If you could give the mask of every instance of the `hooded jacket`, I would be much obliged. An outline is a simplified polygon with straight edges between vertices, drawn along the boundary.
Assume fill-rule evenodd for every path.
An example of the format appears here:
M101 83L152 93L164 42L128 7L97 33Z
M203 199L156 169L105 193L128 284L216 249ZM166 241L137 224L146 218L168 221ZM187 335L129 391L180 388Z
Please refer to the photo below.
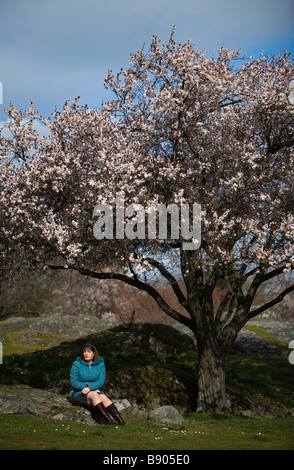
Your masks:
M101 389L104 384L106 377L106 373L104 361L102 357L95 361L89 364L79 356L74 362L71 369L70 374L70 382L73 389L73 395L74 399L86 386L89 386L91 391L99 390L103 392Z

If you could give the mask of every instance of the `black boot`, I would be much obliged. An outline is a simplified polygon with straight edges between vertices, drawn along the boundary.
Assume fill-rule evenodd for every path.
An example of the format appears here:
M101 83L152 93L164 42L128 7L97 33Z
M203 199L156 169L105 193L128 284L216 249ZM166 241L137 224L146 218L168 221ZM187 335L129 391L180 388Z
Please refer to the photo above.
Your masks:
M114 403L113 403L106 408L106 409L109 414L114 417L118 424L122 426L126 424L124 422Z
M115 424L109 415L107 411L102 402L99 402L94 408L94 410L100 414L104 419L108 425L113 425Z

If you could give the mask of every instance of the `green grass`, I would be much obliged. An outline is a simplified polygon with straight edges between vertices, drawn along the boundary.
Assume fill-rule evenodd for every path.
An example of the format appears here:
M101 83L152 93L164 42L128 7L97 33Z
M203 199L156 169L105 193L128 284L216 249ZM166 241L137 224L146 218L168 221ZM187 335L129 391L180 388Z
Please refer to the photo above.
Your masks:
M154 450L294 450L294 421L290 419L256 419L224 415L216 416L189 414L181 425L170 425L162 427L150 421L126 419L126 427L100 425L92 426L63 421L57 421L41 419L30 415L8 415L0 416L0 450L7 450Z
M272 359L269 361L262 357L250 358L237 354L236 357L226 361L226 384L229 389L245 394L264 399L269 399L286 406L294 407L294 373L293 366L286 359Z

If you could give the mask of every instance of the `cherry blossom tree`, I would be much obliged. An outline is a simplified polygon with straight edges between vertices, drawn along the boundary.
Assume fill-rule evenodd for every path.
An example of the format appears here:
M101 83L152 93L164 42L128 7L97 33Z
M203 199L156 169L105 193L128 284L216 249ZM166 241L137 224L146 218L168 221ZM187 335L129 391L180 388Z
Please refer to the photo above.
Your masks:
M289 84L293 76L293 59L286 51L273 58L263 54L258 58L243 58L238 51L230 52L223 47L216 58L209 58L204 52L197 52L192 43L176 44L173 31L169 43L163 46L155 36L147 53L143 49L130 57L130 67L114 75L110 70L104 84L114 93L113 98L98 110L78 105L78 98L72 104L66 102L62 111L55 110L51 118L40 117L31 103L29 111L18 111L11 105L7 111L9 118L2 132L1 143L1 227L2 278L8 277L21 269L27 270L37 265L50 265L53 269L76 270L81 274L97 279L117 279L148 293L168 316L190 328L195 335L198 349L198 411L212 412L226 409L224 360L226 352L248 320L280 302L294 287L290 285L276 293L262 304L254 308L254 299L260 288L280 274L293 269L293 176L294 110L289 97ZM197 249L183 249L183 236L148 239L147 225L143 236L139 236L138 211L131 217L134 237L123 236L114 230L113 236L95 237L92 230L98 217L93 208L102 204L114 207L119 195L127 205L134 204L148 212L150 205L188 204L189 208L195 203L201 206L201 243ZM171 284L179 308L171 306L151 281L156 272ZM41 138L33 126L38 119L50 133ZM216 303L214 293L220 283L227 286L225 295ZM114 212L113 216L114 228L118 217Z

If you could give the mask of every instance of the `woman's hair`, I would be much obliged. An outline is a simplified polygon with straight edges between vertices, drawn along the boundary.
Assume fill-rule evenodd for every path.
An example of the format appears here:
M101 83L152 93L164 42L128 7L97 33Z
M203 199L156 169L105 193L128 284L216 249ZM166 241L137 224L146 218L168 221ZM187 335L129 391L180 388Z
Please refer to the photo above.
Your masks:
M95 353L94 354L93 360L96 361L99 359L99 355L97 350L95 346L94 345L90 343L87 343L83 346L82 351L82 357L83 355L83 354L86 349L90 349L90 350Z

